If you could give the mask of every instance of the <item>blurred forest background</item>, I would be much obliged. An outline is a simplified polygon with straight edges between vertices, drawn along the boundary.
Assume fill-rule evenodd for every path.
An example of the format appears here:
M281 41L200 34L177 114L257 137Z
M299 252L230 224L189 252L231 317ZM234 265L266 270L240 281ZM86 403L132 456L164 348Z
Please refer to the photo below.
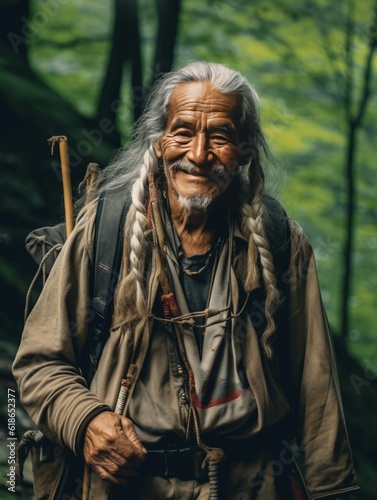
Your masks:
M203 59L224 63L242 72L255 86L261 97L261 117L271 146L280 164L280 169L271 171L270 186L283 202L289 214L303 226L315 249L324 301L334 334L346 414L355 463L362 491L356 498L377 499L377 426L377 318L376 309L377 263L376 143L377 123L377 4L374 0L334 2L330 0L277 0L268 2L261 0L116 0L105 2L85 0L2 0L0 4L0 183L1 187L0 256L1 301L0 306L1 384L1 438L6 437L6 388L15 388L9 370L22 332L25 296L36 267L24 248L24 238L34 228L63 220L62 194L57 151L52 158L46 140L53 135L66 134L69 140L71 172L75 193L89 162L96 161L104 168L120 145L126 144L134 122L140 114L148 90L161 73L194 60ZM17 412L17 432L29 425L25 414L18 403ZM5 450L2 446L0 457L2 477L7 468ZM8 498L3 478L0 497ZM18 496L28 498L27 489Z

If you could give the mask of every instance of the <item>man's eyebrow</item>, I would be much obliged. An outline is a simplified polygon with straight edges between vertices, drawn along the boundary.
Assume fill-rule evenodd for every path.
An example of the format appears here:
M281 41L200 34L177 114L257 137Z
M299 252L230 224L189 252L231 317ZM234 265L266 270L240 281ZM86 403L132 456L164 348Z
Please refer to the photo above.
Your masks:
M221 124L217 125L214 125L209 127L209 130L210 132L215 131L221 131L229 133L233 133L235 132L235 128L229 124Z
M233 134L236 133L236 128L230 124L225 123L223 124L216 125L210 126L208 128L209 133L213 132L220 131ZM183 119L177 119L177 121L172 123L171 130L175 130L182 127L183 128L190 128L190 129L194 128L194 125L190 122Z
M213 125L208 127L208 132L211 134L218 132L221 132L226 134L231 138L237 137L238 133L237 129L234 124L230 123L222 123L224 124Z
M178 128L193 128L193 124L183 119L179 119L176 121L172 123L171 129L174 130Z

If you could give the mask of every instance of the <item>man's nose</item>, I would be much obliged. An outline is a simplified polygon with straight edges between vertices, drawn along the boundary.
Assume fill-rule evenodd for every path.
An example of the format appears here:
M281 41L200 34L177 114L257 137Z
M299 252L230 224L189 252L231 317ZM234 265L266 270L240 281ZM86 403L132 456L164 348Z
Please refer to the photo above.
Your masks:
M213 159L213 155L208 145L207 137L205 133L197 133L192 142L189 150L187 154L187 158L192 162L198 165L202 165L207 163Z

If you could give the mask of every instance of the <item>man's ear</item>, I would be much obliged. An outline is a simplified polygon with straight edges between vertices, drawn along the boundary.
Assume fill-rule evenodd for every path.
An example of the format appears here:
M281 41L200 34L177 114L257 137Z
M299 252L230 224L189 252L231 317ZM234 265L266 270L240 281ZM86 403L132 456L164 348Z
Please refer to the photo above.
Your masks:
M154 151L158 159L161 159L163 156L162 150L161 143L160 139L158 139L154 141L153 145Z

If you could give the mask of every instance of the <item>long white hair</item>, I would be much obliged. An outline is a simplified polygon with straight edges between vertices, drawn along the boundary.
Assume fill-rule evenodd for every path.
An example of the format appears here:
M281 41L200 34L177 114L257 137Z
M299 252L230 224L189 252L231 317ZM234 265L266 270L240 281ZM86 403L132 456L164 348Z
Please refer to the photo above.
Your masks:
M249 242L248 259L248 267L244 284L246 290L250 291L262 284L265 288L266 295L265 314L267 322L261 341L267 355L271 356L272 352L270 343L275 330L274 314L279 301L273 261L265 231L266 218L264 200L265 178L261 159L271 157L260 123L258 108L259 99L255 90L239 72L234 71L223 65L205 62L195 62L164 75L150 94L143 113L135 127L130 145L124 149L104 171L100 180L100 190L112 188L130 187L132 195L132 204L126 221L123 268L123 272L115 294L115 313L122 327L141 328L148 316L147 305L146 277L148 256L150 249L147 227L148 183L148 175L156 176L162 169L154 153L152 144L164 134L172 94L178 85L189 82L209 82L222 93L238 95L240 115L237 125L243 151L247 152L249 162L243 166L237 180L242 188L242 196L239 201L239 209L242 232Z

